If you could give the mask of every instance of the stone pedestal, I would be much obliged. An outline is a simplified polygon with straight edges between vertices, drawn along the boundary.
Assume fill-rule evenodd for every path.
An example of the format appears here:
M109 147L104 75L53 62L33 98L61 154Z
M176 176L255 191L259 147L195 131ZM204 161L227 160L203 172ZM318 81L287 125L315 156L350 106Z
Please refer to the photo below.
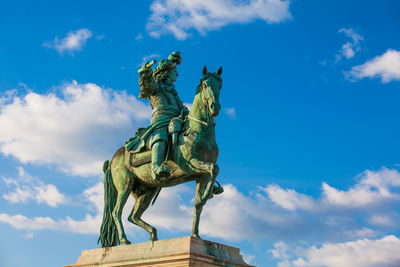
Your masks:
M112 266L137 267L141 266L174 267L186 267L190 266L209 267L221 266L238 267L253 267L245 263L238 249L233 247L188 236L186 237L171 239L113 247L88 250L84 250L76 263L71 265L67 265L64 267L79 267L100 266L107 267Z

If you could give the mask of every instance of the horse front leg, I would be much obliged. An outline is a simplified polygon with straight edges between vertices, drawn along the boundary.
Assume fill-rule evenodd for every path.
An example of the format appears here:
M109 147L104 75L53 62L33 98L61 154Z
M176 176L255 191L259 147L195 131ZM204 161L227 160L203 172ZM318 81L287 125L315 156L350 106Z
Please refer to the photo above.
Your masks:
M215 178L211 177L210 175L206 175L197 181L196 186L196 191L194 209L194 215L192 227L192 236L198 238L200 238L199 233L199 227L200 217L203 207L212 194L212 189L214 182Z

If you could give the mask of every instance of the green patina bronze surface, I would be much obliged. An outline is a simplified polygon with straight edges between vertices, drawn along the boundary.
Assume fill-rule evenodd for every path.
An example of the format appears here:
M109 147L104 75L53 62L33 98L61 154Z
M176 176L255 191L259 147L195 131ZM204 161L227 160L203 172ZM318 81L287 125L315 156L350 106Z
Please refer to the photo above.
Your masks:
M128 197L132 195L135 199L135 203L128 220L149 232L151 241L157 240L157 232L155 228L141 219L143 213L156 198L162 187L167 187L190 181L196 181L196 190L192 236L199 237L199 222L202 208L210 197L223 191L216 179L219 169L217 164L218 148L215 138L215 118L220 110L219 96L222 85L222 67L216 73L209 73L204 66L202 77L195 92L195 96L190 112L182 103L175 89L174 83L178 75L176 66L181 63L181 57L179 52L173 52L167 59L161 60L158 66L152 70L155 61L145 63L139 71L140 98L149 98L153 111L152 119L149 128L139 128L135 136L129 140L125 145L118 149L111 160L104 163L103 170L105 174L104 187L104 211L99 240L102 247L108 247L120 244L130 244L126 237L121 220L121 213Z

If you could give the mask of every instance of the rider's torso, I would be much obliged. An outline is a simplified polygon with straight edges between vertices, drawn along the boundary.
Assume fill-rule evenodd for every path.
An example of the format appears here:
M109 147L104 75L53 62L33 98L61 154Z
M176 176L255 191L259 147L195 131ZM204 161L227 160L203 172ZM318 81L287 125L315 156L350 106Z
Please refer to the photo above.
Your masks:
M181 108L178 101L178 97L175 90L173 85L169 85L159 84L157 87L156 93L149 96L150 103L152 107L153 111L152 117L151 124L160 120L171 119L180 115Z

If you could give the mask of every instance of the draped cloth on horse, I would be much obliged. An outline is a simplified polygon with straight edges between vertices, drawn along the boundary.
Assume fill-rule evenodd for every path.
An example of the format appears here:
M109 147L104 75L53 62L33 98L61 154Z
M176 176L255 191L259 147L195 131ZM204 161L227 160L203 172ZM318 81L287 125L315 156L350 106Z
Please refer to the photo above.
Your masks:
M148 142L150 141L149 138L155 131L164 127L168 127L168 126L172 119L181 115L181 111L176 107L169 105L168 106L155 108L153 111L152 119L150 124L151 125L144 129L140 127L134 138L129 139L125 145L126 149L132 153L137 153L141 152L145 150ZM167 134L167 129L165 129L165 134Z
M170 122L170 118L165 118L167 119L157 121L146 128L140 128L134 137L128 140L125 146L127 150L134 154L145 151L146 149L146 142L147 142L150 135L156 130L168 126Z
M126 152L129 158L128 162L128 166L137 167L147 163L151 162L151 153L152 140L157 139L158 135L165 135L164 139L168 139L168 143L172 142L170 141L167 135L172 134L172 139L174 140L174 133L175 135L175 141L177 136L182 129L184 120L181 116L179 116L172 119L169 117L158 118L158 120L152 123L149 127L145 128L139 128L134 137L130 138L125 144ZM161 129L163 128L166 129L160 132L159 129ZM173 145L176 142L172 141ZM168 146L172 145L172 144L168 144Z

